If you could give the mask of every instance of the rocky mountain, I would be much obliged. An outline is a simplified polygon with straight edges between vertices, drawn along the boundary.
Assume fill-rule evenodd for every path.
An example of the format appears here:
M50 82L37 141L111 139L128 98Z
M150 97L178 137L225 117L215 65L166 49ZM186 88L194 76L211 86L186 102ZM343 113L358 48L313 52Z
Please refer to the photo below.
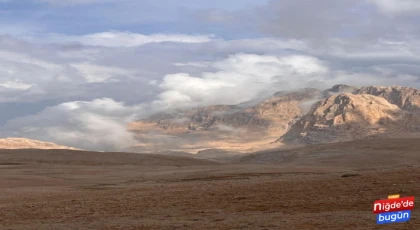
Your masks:
M419 114L415 112L417 108L416 104L419 98L417 90L411 88L401 87L369 87L360 89L351 94L339 94L331 96L319 102L304 116L299 121L293 125L289 131L277 141L289 144L297 143L304 144L325 143L345 141L367 138L382 137L394 137L415 136L420 134L420 118Z
M359 89L357 87L341 84L337 84L339 85L335 85L330 89L328 89L324 91L324 96L326 97L330 96L334 94L341 93L357 93Z
M158 114L148 118L128 124L128 130L135 132L140 144L135 146L136 152L158 152L164 150L176 150L194 153L208 149L218 149L237 152L244 152L257 151L261 147L265 148L286 132L293 123L309 110L311 104L322 97L322 92L315 89L304 89L294 92L279 92L275 94L270 98L254 106L248 107L241 105L219 105L193 109L171 113Z
M65 146L61 146L53 143L38 141L39 140L34 140L22 138L3 138L5 139L0 139L0 149L66 149L77 150L74 148Z
M151 117L134 122L128 124L128 129L136 134L139 144L132 148L137 152L182 151L195 154L200 151L211 149L217 149L221 151L244 153L279 147L285 144L303 144L324 143L385 136L390 137L403 135L408 137L417 136L419 132L420 102L420 91L414 88L397 86L389 87L373 86L359 88L342 84L323 91L310 88L303 89L296 91L283 91L275 93L272 97L253 106L237 105L218 105L168 113L157 114Z

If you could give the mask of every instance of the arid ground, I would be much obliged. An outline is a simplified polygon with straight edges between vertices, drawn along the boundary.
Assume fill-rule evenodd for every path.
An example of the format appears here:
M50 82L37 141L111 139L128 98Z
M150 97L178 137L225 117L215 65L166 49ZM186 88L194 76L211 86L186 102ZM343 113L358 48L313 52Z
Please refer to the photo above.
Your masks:
M249 156L230 164L224 164L189 158L118 153L99 153L64 150L0 150L0 229L283 229L420 229L420 211L413 210L411 222L406 223L377 226L372 210L374 200L386 198L391 194L399 193L403 196L420 196L420 141L416 139L392 139L324 145L293 150L276 151Z

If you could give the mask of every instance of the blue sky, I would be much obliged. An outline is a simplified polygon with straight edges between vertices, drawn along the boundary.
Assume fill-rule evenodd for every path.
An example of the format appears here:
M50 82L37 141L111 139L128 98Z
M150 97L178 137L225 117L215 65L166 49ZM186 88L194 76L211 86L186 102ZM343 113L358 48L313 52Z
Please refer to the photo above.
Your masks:
M128 146L134 139L124 126L130 121L166 111L219 104L236 104L263 99L278 91L309 87L326 88L336 84L349 84L358 86L379 85L398 85L420 87L420 0L212 0L156 0L152 1L116 0L0 0L0 131L0 137L26 137L86 149L101 150L104 145L108 150Z
M239 37L223 25L215 25L209 26L204 22L200 22L195 15L197 11L204 10L245 11L255 7L264 5L268 0L255 1L251 0L229 1L216 0L212 1L198 0L181 0L177 1L165 0L143 1L139 0L101 1L74 1L77 3L71 4L72 1L61 1L68 4L64 5L58 1L40 1L22 0L16 1L10 0L0 4L0 12L2 24L6 24L10 27L14 27L17 31L22 32L37 31L42 32L72 34L84 34L93 33L111 30L128 31L145 34L160 33L210 33L225 37ZM247 34L244 30L238 32Z

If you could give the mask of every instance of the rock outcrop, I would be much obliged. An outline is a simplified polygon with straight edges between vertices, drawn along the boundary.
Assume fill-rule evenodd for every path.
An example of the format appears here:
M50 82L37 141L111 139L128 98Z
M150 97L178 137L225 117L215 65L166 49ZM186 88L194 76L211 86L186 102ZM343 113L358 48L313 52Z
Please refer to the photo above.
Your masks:
M324 91L324 95L329 96L333 94L342 93L356 93L358 90L358 88L356 87L343 84L337 84L339 85L335 85L330 89Z
M367 94L338 94L330 97L317 103L308 114L304 116L284 135L278 140L285 143L296 143L307 144L337 142L365 138L373 136L395 136L418 133L420 129L419 117L415 114L402 109L395 104L392 104L384 98Z
M391 103L396 105L405 110L416 111L420 111L420 91L417 89L409 87L393 86L391 87L372 86L368 87L363 87L355 92L355 94L368 94L384 98Z

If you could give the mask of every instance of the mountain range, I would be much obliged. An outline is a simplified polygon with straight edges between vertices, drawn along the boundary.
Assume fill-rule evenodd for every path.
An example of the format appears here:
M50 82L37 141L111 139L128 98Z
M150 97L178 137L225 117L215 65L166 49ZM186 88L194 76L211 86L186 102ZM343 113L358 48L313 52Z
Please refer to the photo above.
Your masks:
M307 88L294 91L281 91L276 93L270 98L250 107L245 104L233 105L218 105L158 114L128 124L128 129L135 134L139 144L127 149L131 151L142 152L180 151L194 153L205 150L236 152L237 153L251 152L288 146L304 145L322 143L327 143L385 137L417 137L420 133L420 91L414 88L397 86L387 87L380 86L358 87L346 85L336 85L324 91L312 88Z
M326 90L307 88L294 91L279 91L267 99L255 104L244 103L237 105L218 105L161 113L136 121L127 124L127 129L135 135L138 144L128 147L121 151L145 153L157 153L163 155L192 156L204 159L232 160L243 154L273 149L280 149L297 147L307 145L379 138L411 138L420 136L420 91L414 88L397 86L385 87L381 86L357 87L340 84ZM75 149L55 144L21 138L0 139L0 149Z

